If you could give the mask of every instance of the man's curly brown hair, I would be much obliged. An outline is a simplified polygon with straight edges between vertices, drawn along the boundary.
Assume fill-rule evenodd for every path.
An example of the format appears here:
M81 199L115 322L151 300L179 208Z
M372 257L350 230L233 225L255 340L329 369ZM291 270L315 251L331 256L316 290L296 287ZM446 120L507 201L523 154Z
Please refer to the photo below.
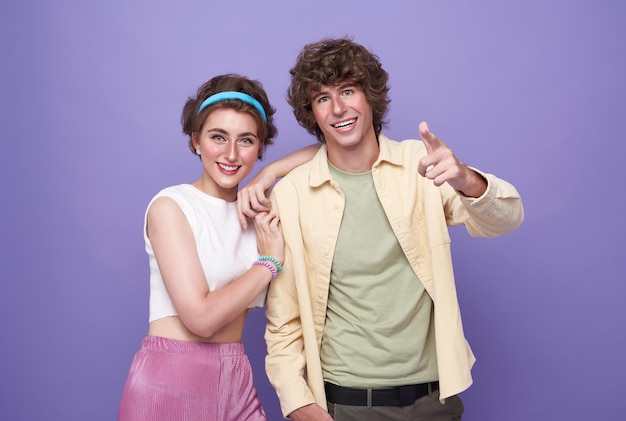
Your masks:
M295 66L289 71L292 77L291 84L287 91L287 100L292 107L295 116L300 125L310 133L316 136L321 143L325 142L324 136L315 119L311 104L311 94L320 90L320 85L333 86L349 81L362 89L373 111L373 123L376 136L380 134L382 128L387 123L385 119L390 101L387 95L389 90L388 84L388 74L383 68L378 57L369 51L363 46L354 42L349 38L326 38L314 43L307 44L299 54Z

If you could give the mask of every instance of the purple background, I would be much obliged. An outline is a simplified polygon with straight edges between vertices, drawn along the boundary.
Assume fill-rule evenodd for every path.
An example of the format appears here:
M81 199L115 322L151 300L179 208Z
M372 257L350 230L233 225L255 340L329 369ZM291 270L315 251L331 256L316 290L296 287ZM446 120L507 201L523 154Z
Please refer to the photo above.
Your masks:
M256 1L5 1L0 2L0 118L2 201L0 220L0 317L3 323L0 369L0 420L114 420L129 365L147 329L148 267L143 247L142 224L146 203L161 187L197 179L201 170L181 133L179 118L184 101L210 76L235 71L262 80L278 113L279 138L267 155L270 160L314 141L296 123L284 98L289 79L288 71L301 47L324 36L350 35L378 54L391 77L391 125L385 132L394 139L416 137L418 121L425 120L462 160L513 182L523 196L527 220L517 232L493 240L471 239L461 227L452 229L455 267L466 332L477 356L474 385L463 396L466 407L465 421L590 420L624 419L626 289L623 142L626 125L626 4L616 1L385 1L376 0ZM259 391L270 420L280 419L277 400L263 373L263 311L252 312L245 336Z

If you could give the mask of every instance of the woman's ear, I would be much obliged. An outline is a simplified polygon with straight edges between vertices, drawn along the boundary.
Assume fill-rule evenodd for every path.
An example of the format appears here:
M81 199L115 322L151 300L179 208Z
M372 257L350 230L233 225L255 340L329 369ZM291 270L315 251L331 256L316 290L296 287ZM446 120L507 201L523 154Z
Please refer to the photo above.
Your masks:
M195 149L199 149L200 144L199 139L198 132L195 131L191 133L191 141L192 145Z

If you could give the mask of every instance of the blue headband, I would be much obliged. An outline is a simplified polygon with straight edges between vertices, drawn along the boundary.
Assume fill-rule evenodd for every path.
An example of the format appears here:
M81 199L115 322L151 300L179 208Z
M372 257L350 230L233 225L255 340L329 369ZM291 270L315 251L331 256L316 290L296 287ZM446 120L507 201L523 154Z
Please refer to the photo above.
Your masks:
M255 107L262 117L263 121L267 123L267 117L265 111L259 101L247 94L241 92L233 91L224 91L213 95L204 100L200 106L198 111L198 115L204 109L208 106L221 101L230 100L236 99L249 104Z

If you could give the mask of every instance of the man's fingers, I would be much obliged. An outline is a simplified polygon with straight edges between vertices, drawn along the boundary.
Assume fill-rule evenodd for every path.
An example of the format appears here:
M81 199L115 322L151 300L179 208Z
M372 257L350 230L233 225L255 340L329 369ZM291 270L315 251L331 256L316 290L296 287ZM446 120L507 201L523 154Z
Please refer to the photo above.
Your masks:
M253 218L260 212L266 212L270 210L271 203L261 186L256 185L254 186L245 188L238 191L237 208L240 222L243 228L247 228L247 224L246 217Z
M255 189L253 196L255 200L253 204L255 209L258 211L263 211L268 210L271 204L270 200L266 197L266 193L260 186Z
M420 159L418 166L418 173L423 176L433 180L439 177L446 172L449 166L444 162L448 161L448 156L451 152L445 144L434 134L429 129L428 124L423 120L419 125L420 136L426 149L427 154ZM442 183L438 181L435 185L439 185Z
M247 227L247 216L250 210L249 207L249 202L247 199L247 193L240 190L237 195L238 196L237 203L237 208L239 219L241 225L245 230Z
M428 154L430 154L436 149L443 145L443 142L438 139L429 129L428 124L423 120L419 125L419 130L420 136L426 148Z

